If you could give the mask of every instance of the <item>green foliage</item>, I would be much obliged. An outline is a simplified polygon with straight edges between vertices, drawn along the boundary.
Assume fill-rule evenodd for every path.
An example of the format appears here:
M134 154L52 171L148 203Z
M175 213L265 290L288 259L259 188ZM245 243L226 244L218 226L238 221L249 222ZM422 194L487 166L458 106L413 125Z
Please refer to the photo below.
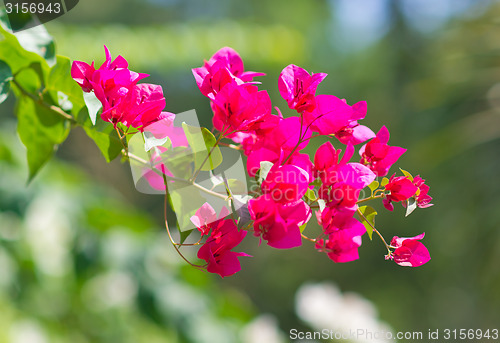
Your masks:
M227 194L227 188L229 188L230 194L234 195L235 194L241 195L247 193L247 188L245 182L235 179L228 179L224 182L220 183L214 187L213 191L214 191L221 194Z
M36 30L28 30L17 36L8 31L8 24L4 11L0 15L0 51L3 61L0 61L0 102L4 101L11 86L17 98L16 114L18 118L18 133L27 150L27 156L29 171L29 181L33 179L44 164L53 156L54 152L70 133L71 124L81 126L87 134L99 148L108 163L120 154L123 146L112 124L101 121L96 121L97 114L101 106L93 94L89 94L84 97L82 90L71 77L71 62L69 58L62 56L55 56L54 46L52 38L42 26L38 26Z
M303 232L307 226L307 223L309 222L306 222L299 227L301 233L303 233Z
M10 82L12 79L12 72L8 64L1 60L0 61L0 104L4 101L5 101L8 95L10 88Z
M316 194L313 189L310 189L308 188L305 194L305 196L309 201L313 202L317 200L317 198Z
M62 143L66 138L69 132L69 126L66 120L49 108L43 106L26 96L22 96L18 100L16 108L16 112L18 119L18 132L21 139L27 150L27 156L29 171L29 181L31 181L41 168L52 156L58 144Z
M8 63L14 75L23 68L28 68L32 62L39 62L43 64L44 69L48 69L49 65L43 56L24 48L23 46L16 36L8 31L7 19L4 11L0 11L0 55L4 61ZM27 32L25 31L22 36L25 41L36 39L36 35L33 31ZM47 46L42 46L43 48L48 49ZM54 43L47 42L45 44L52 44Z
M86 108L84 108L79 115L79 118L83 117L87 119L83 124L83 128L86 133L93 141L97 146L108 163L116 158L120 153L123 148L123 146L118 135L116 131L111 124L103 121L102 120L97 122L96 125L92 125L91 121Z
M378 188L380 184L379 182L375 180L376 181L374 181L370 184L368 186L371 191L372 196L373 196L373 192Z
M54 104L61 105L57 100L59 91L63 93L67 96L67 100L71 102L72 106L71 112L75 117L86 104L83 97L83 92L76 82L71 77L71 62L68 57L61 56L57 56L57 63L53 66L48 75L45 89L50 95Z
M217 168L222 162L222 154L217 144L217 140L214 136L208 129L203 127L201 128L190 126L183 122L182 126L187 139L194 155L195 170L208 171Z
M373 229L375 226L375 217L377 213L373 207L369 206L360 206L358 209L358 213L361 221L365 227L370 240L372 240Z
M413 181L413 176L407 171L400 168L399 168L404 175L411 181Z
M389 179L387 177L383 177L382 181L380 182L380 186L383 187L384 187L389 183Z
M268 174L270 170L274 164L272 162L268 161L261 161L259 170L256 173L255 178L258 184L261 185L264 180L266 179Z
M28 328L33 339L49 342L136 343L156 342L161 343L241 342L237 334L254 315L253 306L243 293L214 285L214 279L173 258L174 251L164 231L157 227L149 215L119 199L113 191L88 179L79 170L57 162L47 166L50 171L39 176L28 190L23 186L22 163L6 163L5 158L18 160L22 148L14 138L13 132L1 129L0 134L0 239L0 264L2 268L0 287L0 342L8 342L14 337L27 337L19 334ZM200 324L208 321L211 329L204 333L207 339L200 339L196 334Z

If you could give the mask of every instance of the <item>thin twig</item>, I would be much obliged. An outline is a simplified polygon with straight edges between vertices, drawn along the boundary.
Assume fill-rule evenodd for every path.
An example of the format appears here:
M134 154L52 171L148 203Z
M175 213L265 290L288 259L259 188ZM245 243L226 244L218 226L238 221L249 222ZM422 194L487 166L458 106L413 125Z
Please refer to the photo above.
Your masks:
M52 111L65 119L70 121L72 123L76 124L77 122L75 118L71 115L62 110L60 107L49 104L42 99L41 97L37 97L37 96L29 92L20 85L14 77L11 81L20 91L23 94L31 99L36 103Z

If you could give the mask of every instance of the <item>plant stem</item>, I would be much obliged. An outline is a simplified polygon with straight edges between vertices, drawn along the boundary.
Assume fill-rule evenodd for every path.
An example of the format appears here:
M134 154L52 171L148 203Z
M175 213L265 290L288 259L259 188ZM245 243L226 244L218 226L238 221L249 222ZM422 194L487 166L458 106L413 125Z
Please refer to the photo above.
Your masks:
M198 269L203 270L204 270L204 267L199 265L194 264L187 259L180 251L178 247L179 244L174 241L171 235L171 233L169 229L167 218L167 211L168 193L169 192L165 191L164 204L164 221L168 236L174 248L181 258L190 265ZM165 185L166 188L166 178L164 179Z
M149 168L160 176L164 176L167 180L179 182L188 185L190 185L206 193L224 200L228 199L226 195L215 192L204 187L194 182L187 180L175 177L168 176L164 174L160 171L153 167L150 163L143 159L129 152L128 154L125 150L122 150L122 155L127 157L140 163Z
M224 135L220 134L216 141L214 145L210 150L209 152L203 161L200 166L195 172L190 180L191 181L194 183L194 182L198 176L201 171L202 168L206 162L207 162L211 155L213 151L218 145L223 137L223 136Z
M381 198L383 197L383 193L382 195L374 196L373 196L359 200L358 200L357 204L358 204L369 201L375 199Z
M244 149L241 146L232 144L222 143L224 142L219 142L219 145L231 148L232 149L241 151L242 150Z
M61 109L60 107L53 105L49 104L43 100L43 98L37 96L29 92L25 89L13 78L11 81L20 91L22 94L28 97L34 101L36 103L52 111L65 119L70 121L71 123L76 124L77 122L75 118Z
M370 226L373 230L380 238L383 242L387 249L389 253L390 254L391 254L390 245L388 244L387 243L384 238L381 234L367 219L362 212L361 212L358 207L357 211L358 215L362 217Z

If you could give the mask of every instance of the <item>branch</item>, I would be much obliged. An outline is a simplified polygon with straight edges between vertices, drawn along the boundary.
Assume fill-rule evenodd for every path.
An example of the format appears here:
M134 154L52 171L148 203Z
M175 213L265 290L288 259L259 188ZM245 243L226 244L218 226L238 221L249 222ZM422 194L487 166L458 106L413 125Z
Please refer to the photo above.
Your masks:
M72 123L76 124L77 122L75 118L61 109L60 107L49 104L42 99L41 97L37 97L37 96L29 92L20 85L14 78L11 82L19 89L22 94L28 97L34 101L36 103L54 112L65 119L70 121Z

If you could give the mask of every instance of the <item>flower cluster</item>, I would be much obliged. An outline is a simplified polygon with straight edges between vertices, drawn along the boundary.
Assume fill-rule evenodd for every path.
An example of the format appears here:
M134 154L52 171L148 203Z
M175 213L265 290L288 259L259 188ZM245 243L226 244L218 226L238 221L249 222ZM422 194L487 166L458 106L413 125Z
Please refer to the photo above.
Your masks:
M198 230L200 238L196 243L175 243L169 235L177 251L182 256L178 247L183 245L200 246L197 257L207 263L199 267L223 277L234 274L241 269L239 258L249 254L233 251L243 240L249 231L262 242L277 249L288 249L301 246L304 239L312 241L317 251L325 253L333 261L339 263L358 259L363 236L367 233L371 239L374 232L382 239L388 252L386 258L402 266L420 266L430 260L429 252L420 241L425 234L410 238L394 237L388 245L380 232L375 227L374 217L377 213L372 207L359 204L379 199L387 210L394 211L394 202L400 202L408 215L418 207L424 208L432 205L425 180L402 170L403 175L386 178L391 168L407 150L403 148L389 145L389 130L383 125L376 135L370 128L359 123L367 115L367 103L362 101L349 105L347 101L330 94L316 94L319 85L328 74L322 73L310 73L297 65L290 65L284 68L278 79L279 92L293 114L285 117L277 107L273 107L269 94L254 79L265 74L245 70L243 61L236 51L227 47L215 53L203 66L192 70L201 93L209 99L213 115L213 130L219 135L217 139L206 129L203 137L211 134L214 144L207 145L208 155L195 163L195 171L183 182L214 195L213 191L195 183L204 163L212 162L210 155L219 144L242 151L246 158L246 169L249 176L255 178L257 186L250 190L251 199L236 199L230 191L221 197L230 203L228 208L240 208L233 214L225 207L217 214L212 205L207 202L191 213L191 221ZM113 62L106 48L106 62L98 69L83 62L73 62L72 75L85 92L93 91L103 106L101 117L106 121L148 131L155 139L170 137L170 147L156 146L151 156L153 166L149 171L149 181L155 189L166 190L167 178L179 179L166 168L170 158L161 155L167 151L175 152L192 144L183 129L173 127L173 114L162 111L166 103L160 86L136 83L147 75L131 72L124 58L119 56ZM305 235L306 226L312 217L317 219L320 228L314 238ZM316 139L327 141L316 150L313 160L303 151ZM227 179L224 187L228 190Z
M74 62L71 69L71 76L82 88L84 92L93 92L102 105L102 111L101 116L102 120L115 124L121 123L127 127L133 127L141 130L148 125L161 119L162 111L165 107L166 103L161 86L153 84L136 83L149 75L134 72L128 69L128 62L120 55L112 61L109 51L105 46L106 61L96 70L93 61L91 65L84 62L78 61Z

